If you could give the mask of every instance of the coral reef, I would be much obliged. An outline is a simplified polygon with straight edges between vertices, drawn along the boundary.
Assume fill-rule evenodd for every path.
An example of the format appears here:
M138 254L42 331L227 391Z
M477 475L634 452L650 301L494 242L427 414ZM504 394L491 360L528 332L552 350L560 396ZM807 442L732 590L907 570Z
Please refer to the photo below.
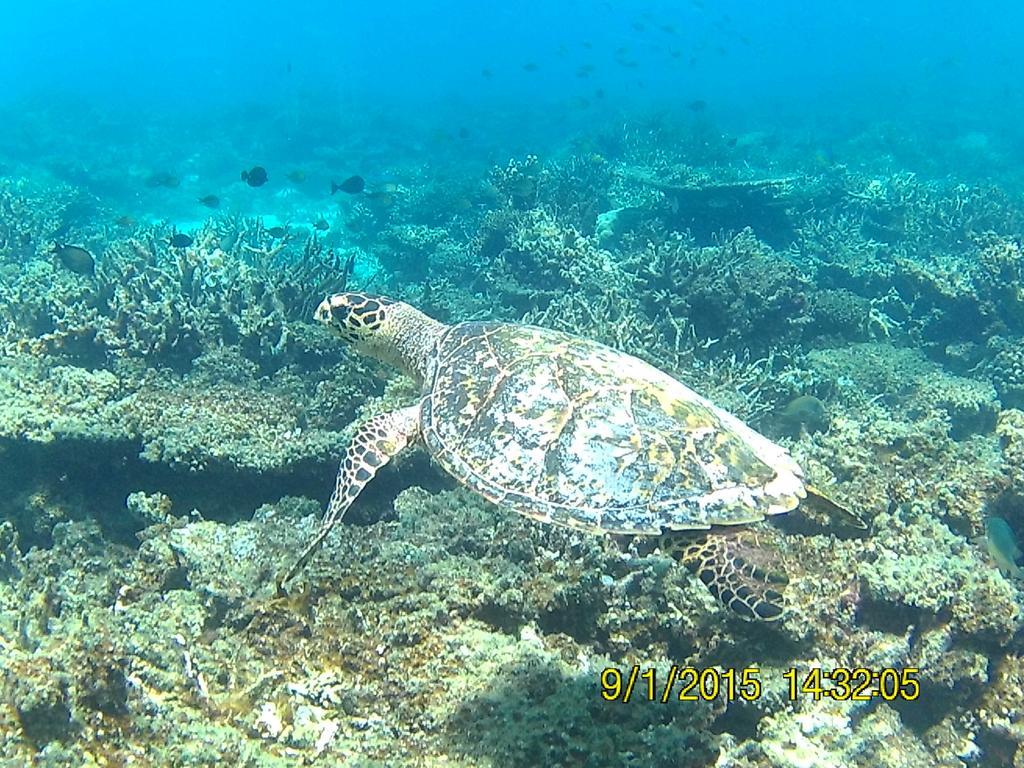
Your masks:
M259 218L220 214L191 229L191 245L175 247L171 224L102 225L94 197L71 183L0 180L0 454L6 483L0 512L0 760L14 764L332 765L981 766L1024 765L1022 585L1000 573L980 541L985 514L1006 513L1024 492L1024 278L1020 202L1001 190L870 167L813 164L762 135L723 136L652 119L648 126L596 130L559 157L531 156L443 179L419 160L324 216L328 232L269 227ZM778 523L776 556L789 573L786 617L769 627L754 627L727 613L651 542L543 526L486 503L412 453L382 471L295 586L280 592L274 582L311 534L354 424L418 397L415 384L350 354L309 321L313 305L345 282L349 255L356 261L353 285L397 294L444 320L489 318L531 322L585 335L653 362L791 449L810 481L866 525L808 506ZM678 701L604 701L601 670L635 666L665 679L674 665L719 670L758 667L764 689L755 701ZM786 669L918 667L919 700L854 702L786 692ZM96 274L73 273L52 252L65 239L91 250Z

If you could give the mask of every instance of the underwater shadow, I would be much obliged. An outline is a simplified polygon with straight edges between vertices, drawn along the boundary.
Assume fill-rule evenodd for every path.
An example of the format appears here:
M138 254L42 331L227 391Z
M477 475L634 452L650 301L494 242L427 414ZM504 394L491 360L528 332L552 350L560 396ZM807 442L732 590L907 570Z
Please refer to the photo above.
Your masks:
M713 766L720 754L711 727L717 705L708 702L648 701L645 695L635 696L627 703L602 699L601 667L576 675L567 675L556 663L528 655L515 658L500 667L486 688L463 701L444 726L451 751L504 768L532 768L552 765L593 767L634 765L649 768L665 768Z

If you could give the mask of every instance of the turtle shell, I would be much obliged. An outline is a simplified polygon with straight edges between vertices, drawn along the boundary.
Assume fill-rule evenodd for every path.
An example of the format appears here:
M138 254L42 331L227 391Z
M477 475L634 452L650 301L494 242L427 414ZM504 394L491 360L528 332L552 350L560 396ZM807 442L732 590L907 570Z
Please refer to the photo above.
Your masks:
M748 523L793 509L805 494L801 471L787 452L667 374L641 360L598 343L564 333L531 326L490 323L464 323L452 327L440 341L422 405L423 436L428 450L446 471L475 492L532 518L587 530L635 534Z

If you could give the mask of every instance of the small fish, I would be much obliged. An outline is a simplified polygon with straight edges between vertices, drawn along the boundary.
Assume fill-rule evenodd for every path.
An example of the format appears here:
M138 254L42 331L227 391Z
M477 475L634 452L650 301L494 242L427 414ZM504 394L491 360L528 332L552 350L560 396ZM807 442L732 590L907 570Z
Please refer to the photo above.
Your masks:
M470 138L470 132L465 126L459 127L458 137L463 140Z
M827 430L830 421L824 402L811 395L802 395L795 398L789 402L779 415L779 420L784 431L791 436L798 437L805 430L809 433L821 432ZM724 201L723 207L728 207L730 201ZM709 207L717 207L709 202Z
M1005 519L994 516L989 516L984 519L987 549L1001 573L1007 576L1020 577L1024 574L1019 564L1022 554L1013 531Z
M280 226L275 226L267 229L267 233L272 237L278 239L282 238L287 235L288 231L286 227Z
M380 206L387 207L393 204L394 200L393 194L383 191L366 192L364 196L367 199Z
M250 187L259 187L266 183L268 179L266 169L261 166L254 166L251 170L241 172L241 180L245 181Z
M322 218L313 223L314 230L322 231L326 231L330 229L330 224L324 219Z
M357 194L361 192L365 189L365 180L360 176L356 175L348 178L339 184L333 181L331 183L331 195L334 195L338 190L349 194Z
M128 215L123 215L115 220L116 225L123 228L131 228L135 226L136 220L132 216Z
M176 233L170 237L169 242L172 247L179 248L186 248L190 246L194 243L194 239L189 235L181 233Z
M726 145L731 148L736 146L738 142L738 138L734 136L730 137L726 140Z
M707 107L707 102L701 99L697 99L687 103L686 107L693 112L698 113L705 111Z
M480 75L486 79L491 79L494 73L491 69L487 68L483 68Z
M211 194L197 199L198 202L207 207L213 209L218 208L220 204L220 199L216 196Z
M76 274L93 276L95 272L95 260L91 253L83 247L79 246L57 243L55 247L55 251L62 265Z
M169 188L177 188L181 181L175 176L166 172L158 172L150 175L145 181L146 186L152 188L162 187Z
M307 177L305 171L300 169L298 170L294 170L288 173L286 177L289 181L295 184L299 184L304 183Z
M533 62L528 62L522 65L522 70L529 72L535 72L539 70L539 66Z

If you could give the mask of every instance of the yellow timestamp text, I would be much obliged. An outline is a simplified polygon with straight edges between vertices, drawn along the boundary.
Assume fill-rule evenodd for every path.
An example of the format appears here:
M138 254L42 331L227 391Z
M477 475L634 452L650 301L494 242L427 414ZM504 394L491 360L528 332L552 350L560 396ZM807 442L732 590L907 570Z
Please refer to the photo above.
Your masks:
M740 700L753 701L761 697L763 693L759 667L750 667L740 670L733 669L703 668L673 665L666 671L651 667L644 668L635 664L627 671L616 667L605 668L600 676L602 698L606 701L627 703L635 698L664 703L671 701L712 701L724 696L728 700Z
M672 665L667 669L634 665L628 668L608 667L603 669L600 676L601 696L604 701L624 703L639 700L663 703L709 701L724 699L728 701L756 701L764 694L762 669L753 666L740 669L710 667L706 668ZM790 668L781 673L789 700L830 698L839 701L869 701L873 699L914 701L920 697L919 669L912 667L873 670L861 667L824 669L814 667L806 670Z
M808 696L817 702L826 697L838 701L870 701L877 698L886 701L916 701L920 696L922 690L918 678L920 671L917 667L870 669L862 667L824 669L816 667L803 671L791 668L782 673L788 685L788 695L790 700Z

